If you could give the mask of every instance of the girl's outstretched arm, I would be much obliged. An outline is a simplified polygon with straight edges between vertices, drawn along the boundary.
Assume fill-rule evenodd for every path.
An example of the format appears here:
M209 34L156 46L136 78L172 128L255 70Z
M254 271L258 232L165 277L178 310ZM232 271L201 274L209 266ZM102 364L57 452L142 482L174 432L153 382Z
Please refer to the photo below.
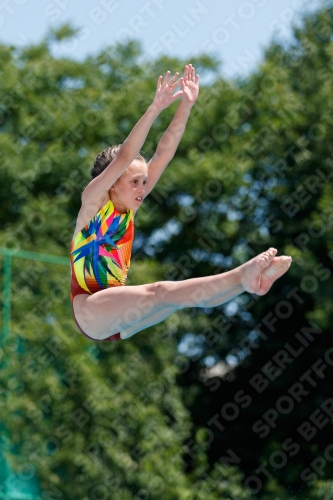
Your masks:
M170 74L168 71L164 78L160 76L157 82L157 89L152 103L142 117L138 122L122 145L117 155L103 172L89 183L82 194L82 199L95 200L102 199L111 187L137 156L142 146L153 123L162 110L169 106L173 101L182 95L183 91L181 90L173 94L174 91L179 84L179 81L175 82L177 78L177 73L169 82L167 86L166 84Z
M149 168L148 180L146 186L145 197L153 189L166 167L173 157L184 132L191 109L197 99L199 90L199 75L195 73L195 68L190 64L185 66L184 72L184 76L181 83L181 101L175 115L166 131L159 142L155 153L148 164Z

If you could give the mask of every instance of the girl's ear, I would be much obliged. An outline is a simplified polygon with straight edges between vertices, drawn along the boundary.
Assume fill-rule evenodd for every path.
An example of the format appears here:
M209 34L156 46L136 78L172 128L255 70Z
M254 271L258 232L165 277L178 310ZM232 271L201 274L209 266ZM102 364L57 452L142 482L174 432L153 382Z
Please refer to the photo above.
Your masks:
M118 180L119 179L117 179L114 184L113 184L109 190L110 192L111 190L114 191L115 187L116 183L117 185Z

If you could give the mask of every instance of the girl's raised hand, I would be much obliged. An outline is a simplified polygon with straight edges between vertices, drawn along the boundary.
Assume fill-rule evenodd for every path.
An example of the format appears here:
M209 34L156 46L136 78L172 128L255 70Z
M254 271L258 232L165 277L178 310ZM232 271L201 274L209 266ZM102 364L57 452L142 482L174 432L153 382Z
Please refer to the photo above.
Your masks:
M179 74L177 71L174 76L168 81L170 75L170 71L168 71L163 79L162 75L158 78L157 85L157 90L152 104L160 110L162 110L169 106L171 103L183 94L183 90L180 90L174 94L173 93L178 86L182 84L184 78L177 79Z
M184 71L183 83L181 88L183 92L181 98L182 102L184 102L192 106L193 106L198 97L199 89L199 75L195 73L195 68L190 64L185 66Z

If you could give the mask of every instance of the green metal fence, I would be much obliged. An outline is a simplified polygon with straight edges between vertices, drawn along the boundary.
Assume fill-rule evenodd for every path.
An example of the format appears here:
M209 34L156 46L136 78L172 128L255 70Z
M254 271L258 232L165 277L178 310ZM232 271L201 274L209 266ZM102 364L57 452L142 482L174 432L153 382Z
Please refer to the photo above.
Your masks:
M69 258L61 257L58 256L5 248L0 247L0 253L3 257L3 293L2 316L2 327L1 344L3 347L10 334L11 326L11 305L12 259L16 258L32 260L36 260L42 262L57 264L69 266ZM10 439L0 421L0 499L11 500L34 500L39 497L39 486L36 477L22 479L12 471L6 462L3 456L10 445Z
M12 258L18 258L32 260L69 266L69 258L62 257L58 256L18 250L14 250L0 247L0 255L3 255L4 259L3 293L2 318L2 344L3 346L10 333L11 313L11 291L12 269Z

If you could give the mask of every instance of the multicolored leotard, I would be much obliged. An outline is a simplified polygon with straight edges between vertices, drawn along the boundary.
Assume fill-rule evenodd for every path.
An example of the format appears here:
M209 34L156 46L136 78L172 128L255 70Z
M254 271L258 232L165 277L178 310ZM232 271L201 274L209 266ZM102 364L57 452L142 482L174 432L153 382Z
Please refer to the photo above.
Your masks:
M110 199L81 231L73 238L70 248L70 262L72 275L70 293L74 318L79 329L85 336L91 339L80 327L75 317L73 305L74 296L81 294L92 294L110 287L125 285L130 264L131 253L134 236L134 217L133 210L128 210L123 214L118 212ZM113 341L120 340L120 332L102 340Z

